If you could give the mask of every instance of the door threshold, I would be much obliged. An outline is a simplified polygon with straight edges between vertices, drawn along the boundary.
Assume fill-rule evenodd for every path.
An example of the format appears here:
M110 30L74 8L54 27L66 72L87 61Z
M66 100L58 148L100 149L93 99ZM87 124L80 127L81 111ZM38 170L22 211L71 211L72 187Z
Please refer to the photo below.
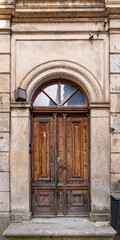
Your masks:
M61 224L70 224L79 223L83 223L83 222L85 223L91 220L88 219L90 218L88 217L56 217L58 218L54 217L48 217L50 218L46 217L48 218L44 217L45 218L41 217L39 218L33 218L29 221L32 223L48 224L58 224L56 225Z
M37 219L42 218L64 218L62 219L66 218L70 219L68 218L89 218L89 214L84 214L86 215L79 215L75 216L71 215L67 216L69 215L65 216L61 215L46 215L42 216L40 215L36 215L32 216L32 219L36 219L39 218Z

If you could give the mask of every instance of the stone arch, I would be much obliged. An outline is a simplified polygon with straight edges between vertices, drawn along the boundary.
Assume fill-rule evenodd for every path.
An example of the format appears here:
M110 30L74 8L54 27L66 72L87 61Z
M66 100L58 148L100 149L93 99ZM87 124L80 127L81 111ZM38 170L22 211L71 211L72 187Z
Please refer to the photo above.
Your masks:
M102 89L99 83L93 74L87 69L79 64L75 63L71 61L59 61L55 60L57 61L50 61L45 63L38 66L28 73L22 81L19 87L26 90L26 97L27 101L30 101L33 95L33 94L38 87L45 82L49 81L50 79L62 77L77 83L77 84L81 86L86 93L90 102L99 102L104 101L104 99Z

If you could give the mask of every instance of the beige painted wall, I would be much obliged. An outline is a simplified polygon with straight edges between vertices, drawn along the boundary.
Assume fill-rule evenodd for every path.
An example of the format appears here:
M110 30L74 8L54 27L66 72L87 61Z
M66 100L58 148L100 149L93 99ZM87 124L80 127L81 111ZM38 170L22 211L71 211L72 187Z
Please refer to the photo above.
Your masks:
M10 177L11 197L11 211L14 212L18 212L29 213L30 209L30 158L29 153L30 133L30 119L29 110L24 108L13 108L11 110L11 150L10 165L11 173Z

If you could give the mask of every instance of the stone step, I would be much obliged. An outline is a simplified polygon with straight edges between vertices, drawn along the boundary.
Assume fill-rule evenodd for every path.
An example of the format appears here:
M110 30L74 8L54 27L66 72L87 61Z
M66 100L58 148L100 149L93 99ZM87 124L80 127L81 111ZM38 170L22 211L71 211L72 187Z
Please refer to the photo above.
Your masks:
M73 219L65 218L54 218L48 219L32 219L31 221L18 223L12 223L3 234L4 238L4 239L9 240L48 240L79 240L113 240L115 236L116 232L115 231L110 225L108 222L92 222L87 219L71 218Z

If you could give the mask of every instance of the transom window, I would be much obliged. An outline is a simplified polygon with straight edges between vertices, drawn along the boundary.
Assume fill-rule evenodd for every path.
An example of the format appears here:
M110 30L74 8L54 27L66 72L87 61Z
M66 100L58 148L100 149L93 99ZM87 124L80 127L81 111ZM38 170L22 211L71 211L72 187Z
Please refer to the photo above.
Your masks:
M40 89L36 97L35 98L33 103L33 107L46 106L87 106L87 102L84 96L79 87L77 87L69 83L68 83L61 81L60 82L56 82L50 83L49 84L42 87L40 87Z

